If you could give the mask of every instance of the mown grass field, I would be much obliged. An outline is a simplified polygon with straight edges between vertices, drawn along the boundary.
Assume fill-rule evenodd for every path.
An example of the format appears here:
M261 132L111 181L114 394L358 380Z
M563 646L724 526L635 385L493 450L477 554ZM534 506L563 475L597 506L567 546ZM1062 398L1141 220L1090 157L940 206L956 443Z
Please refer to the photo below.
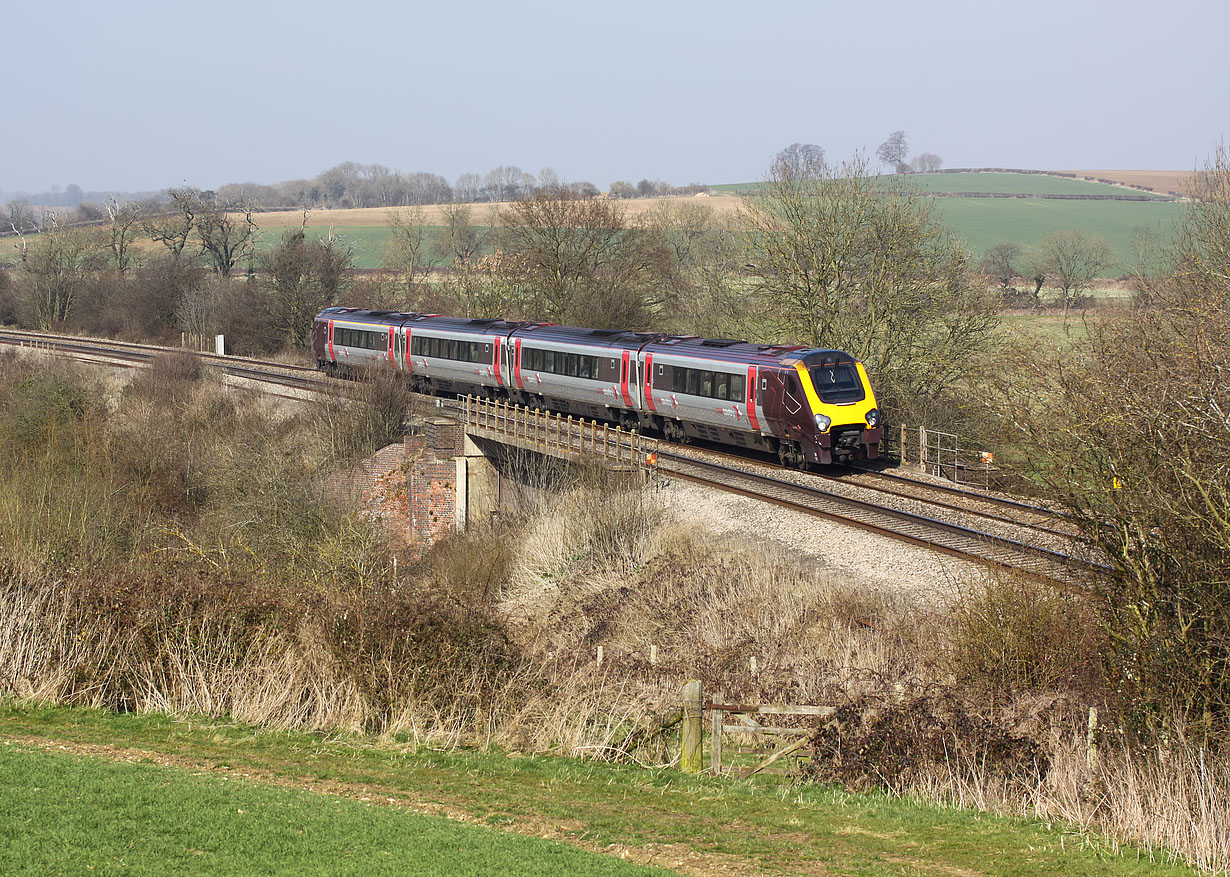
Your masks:
M557 842L337 796L316 794L142 761L121 761L7 744L0 747L0 779L6 791L0 802L0 872L7 874L62 874L120 870L130 873L291 874L366 874L452 875L462 873L537 875L632 875L664 872Z
M1188 874L1189 870L1059 825L918 804L877 794L849 794L824 787L793 787L771 777L747 782L561 758L511 757L494 752L412 750L391 742L257 730L234 723L0 704L0 818L0 873L48 873L123 868L141 873L202 869L215 873L636 873L620 859L697 873L758 874L770 873L875 874L924 872L1017 874Z

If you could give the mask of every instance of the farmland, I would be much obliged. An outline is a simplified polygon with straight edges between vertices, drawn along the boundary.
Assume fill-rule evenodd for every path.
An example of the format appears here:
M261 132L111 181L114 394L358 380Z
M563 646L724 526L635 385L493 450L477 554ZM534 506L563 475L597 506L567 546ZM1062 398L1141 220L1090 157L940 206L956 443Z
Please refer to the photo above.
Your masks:
M1149 201L1077 200L1038 198L972 198L936 196L936 209L955 235L964 242L975 260L997 243L1015 243L1026 249L1057 229L1074 228L1104 236L1112 245L1115 259L1103 272L1110 278L1129 272L1135 260L1134 237L1141 228L1163 238L1182 213L1183 204L1158 198ZM987 173L912 175L904 184L920 192L953 192L999 194L1147 196L1144 192L1095 182L1035 174ZM356 268L379 268L388 234L386 208L315 211L308 218L310 233L321 237L331 229L353 245ZM758 183L715 186L716 195L704 198L632 199L622 203L631 216L639 216L663 201L704 204L719 214L731 214L742 201L735 193L753 191ZM302 212L283 211L257 215L262 231L261 247L274 246L283 228L300 226ZM490 223L499 205L475 205L473 219L478 224ZM423 207L423 218L434 225L439 222L440 207ZM900 183L899 178L888 177L885 182ZM1150 178L1149 183L1172 181Z

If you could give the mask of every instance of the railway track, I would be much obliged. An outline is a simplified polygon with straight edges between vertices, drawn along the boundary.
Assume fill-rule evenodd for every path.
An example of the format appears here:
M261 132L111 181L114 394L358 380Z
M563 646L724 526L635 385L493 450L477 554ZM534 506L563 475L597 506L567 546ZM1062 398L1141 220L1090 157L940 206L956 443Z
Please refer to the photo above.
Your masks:
M1019 500L868 469L809 474L802 479L819 483L801 483L800 474L774 463L642 436L646 448L657 455L657 471L678 478L826 518L991 567L1014 569L1052 581L1072 590L1082 588L1103 565L1088 557L1055 511ZM0 329L0 344L14 344L83 358L119 360L132 366L145 364L169 348ZM320 390L328 381L314 368L203 354L197 354L226 375L301 390ZM1048 535L1050 539L1014 538L976 526L966 526L937 516L967 515L1021 528L1023 533ZM893 498L894 502L872 500L820 487L820 483L857 487L863 492ZM439 409L464 418L464 405L460 400L436 398ZM935 514L901 508L902 500L935 509ZM752 471L762 467L781 470L784 477ZM1070 550L1057 550L1056 543L1070 545Z
M178 349L116 341L76 338L49 334L1 330L0 343L37 350L54 351L88 362L96 363L100 360L118 360L122 365L135 366L147 364L157 356ZM196 353L202 360L218 368L226 375L301 390L319 390L325 380L316 369L205 353Z
M1105 567L1098 562L1068 553L963 526L936 518L831 492L823 489L665 450L658 450L658 469L676 477L726 490L837 521L854 524L869 531L989 566L1018 570L1076 589L1084 588L1092 574Z

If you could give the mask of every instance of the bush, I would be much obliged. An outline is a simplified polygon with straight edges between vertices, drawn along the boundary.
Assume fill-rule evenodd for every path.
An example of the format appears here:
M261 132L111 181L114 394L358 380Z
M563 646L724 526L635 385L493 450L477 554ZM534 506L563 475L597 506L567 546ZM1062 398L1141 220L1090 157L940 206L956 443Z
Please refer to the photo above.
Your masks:
M803 773L810 780L839 783L851 789L881 788L898 792L947 772L977 769L983 782L992 774L1034 788L1049 770L1049 760L1039 743L1014 733L1002 723L985 717L950 689L932 688L894 703L868 697L842 707L808 739L815 753Z
M1022 691L1063 690L1098 691L1102 685L1099 651L1104 641L1089 597L1066 594L1046 583L1001 573L962 587L944 620L945 664L958 683L980 691L1007 694Z

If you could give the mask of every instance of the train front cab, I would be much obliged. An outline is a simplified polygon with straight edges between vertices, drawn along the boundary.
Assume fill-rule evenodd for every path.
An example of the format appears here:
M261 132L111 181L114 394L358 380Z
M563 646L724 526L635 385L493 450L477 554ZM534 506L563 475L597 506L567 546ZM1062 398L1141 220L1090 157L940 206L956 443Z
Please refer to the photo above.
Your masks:
M881 436L880 413L864 367L852 357L840 351L806 351L781 363L785 367L762 375L760 385L764 410L778 437L780 459L787 465L800 466L806 463L825 465L835 462L877 458Z

